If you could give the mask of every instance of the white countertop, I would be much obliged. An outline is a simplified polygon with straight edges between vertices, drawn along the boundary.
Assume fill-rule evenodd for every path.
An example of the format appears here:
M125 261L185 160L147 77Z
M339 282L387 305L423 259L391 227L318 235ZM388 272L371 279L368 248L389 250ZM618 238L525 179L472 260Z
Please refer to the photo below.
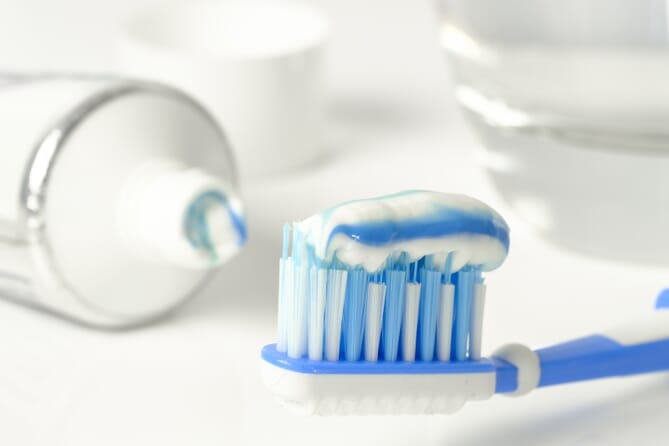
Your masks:
M145 329L114 333L92 331L0 300L0 445L39 445L294 445L384 444L388 445L589 444L666 444L668 426L669 376L663 375L600 381L539 390L519 400L497 396L490 401L473 403L451 416L316 418L296 417L276 405L259 380L259 350L263 344L273 342L280 229L284 221L299 219L338 201L411 188L423 188L466 193L485 200L506 216L512 228L512 251L504 267L488 276L489 289L484 330L484 353L512 340L540 347L650 313L658 290L669 284L665 270L586 258L558 249L537 238L501 201L473 160L477 143L453 105L446 62L437 43L430 1L377 0L365 2L318 0L333 19L334 32L329 51L329 95L328 158L288 175L246 183L244 196L249 214L250 240L247 249L217 276L197 298L172 317ZM115 20L144 2L108 2L27 0L23 2L0 1L0 51L4 68L112 69L111 43Z

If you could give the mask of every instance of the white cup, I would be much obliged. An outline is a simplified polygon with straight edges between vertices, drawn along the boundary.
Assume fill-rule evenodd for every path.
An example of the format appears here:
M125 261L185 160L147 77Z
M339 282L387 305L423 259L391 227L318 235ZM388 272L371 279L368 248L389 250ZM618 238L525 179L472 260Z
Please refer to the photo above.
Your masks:
M118 44L118 68L122 73L166 83L185 90L201 102L212 112L224 129L235 152L242 177L252 177L295 168L316 158L323 149L320 138L323 116L323 98L321 69L322 49L329 27L324 15L304 4L285 0L247 0L205 1L197 0L164 7L136 16L125 23Z

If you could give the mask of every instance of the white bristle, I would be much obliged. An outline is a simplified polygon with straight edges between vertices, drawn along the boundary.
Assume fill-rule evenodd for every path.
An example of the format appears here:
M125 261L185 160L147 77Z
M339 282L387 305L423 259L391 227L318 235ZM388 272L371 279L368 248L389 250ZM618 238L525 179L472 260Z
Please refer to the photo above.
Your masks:
M292 292L289 299L287 299L288 320L287 339L287 356L294 358L299 358L306 354L307 346L307 299L308 269L303 266L293 266L293 283Z
M323 269L318 269L314 267L310 272L310 289L309 312L308 345L308 355L310 360L321 360L323 356L323 333L324 315L326 296L326 288L327 270Z
M347 269L319 268L309 261L304 262L305 257L302 251L302 258L285 257L280 263L279 313L277 351L285 352L291 358L308 358L315 361L323 360L338 361L342 350L344 314L346 304L349 275ZM395 352L397 359L410 362L415 362L418 348L418 328L421 316L421 286L412 275L401 289L404 295L394 311L402 317L392 328L400 347ZM358 336L364 350L363 356L366 361L375 362L379 360L381 343L385 327L384 312L388 312L386 295L388 291L386 283L374 281L367 285L367 296L363 297L361 327ZM454 328L456 286L450 282L440 286L438 302L431 301L437 308L424 310L436 316L424 316L436 324L436 338L426 342L436 342L436 360L447 362L451 360L457 339ZM476 279L472 279L467 315L466 358L480 359L485 291L483 283L473 283ZM396 358L383 358L389 362ZM378 281L386 277L379 276Z
M415 360L418 317L420 293L420 284L416 283L408 283L406 287L405 304L405 309L402 327L402 360L412 362Z
M346 288L347 272L343 270L328 270L328 284L326 292L325 329L325 356L328 361L337 361L339 358L341 333L341 327Z
M368 286L368 298L367 302L364 340L365 344L365 349L364 356L366 361L375 362L378 360L379 346L382 322L383 311L385 298L386 286L381 283L370 283Z
M476 360L481 358L482 331L483 323L483 318L485 299L486 286L482 283L477 283L474 287L471 324L470 341L470 358Z
M288 328L287 311L287 302L292 291L292 283L293 275L291 258L280 259L280 274L278 316L278 327L277 350L283 352L287 351L287 332Z
M453 321L453 316L454 294L455 286L449 283L441 286L438 320L437 321L437 356L440 361L449 361L451 354L451 341Z

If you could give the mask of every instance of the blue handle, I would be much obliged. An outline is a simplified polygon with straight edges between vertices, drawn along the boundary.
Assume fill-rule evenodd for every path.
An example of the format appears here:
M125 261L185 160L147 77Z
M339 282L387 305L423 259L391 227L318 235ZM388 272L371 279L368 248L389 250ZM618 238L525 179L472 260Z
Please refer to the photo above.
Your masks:
M541 372L538 387L613 376L624 376L665 370L669 370L669 339L663 339L635 345L623 345L605 336L599 335L594 335L536 351L540 361Z
M669 370L669 318L667 312L669 305L669 288L659 292L655 306L658 311L643 323L624 329L611 337L600 335L591 336L535 351L539 358L541 372L538 387L613 376L624 376L658 371Z
M524 361L510 361L502 357L492 357L496 370L496 393L517 393L519 386L519 364L528 372L534 384L538 374L538 387L607 377L622 376L669 370L669 289L665 289L659 295L656 302L657 311L645 321L610 332L608 336L602 335L593 335L534 351L536 357L527 347L516 345L522 351L526 352Z

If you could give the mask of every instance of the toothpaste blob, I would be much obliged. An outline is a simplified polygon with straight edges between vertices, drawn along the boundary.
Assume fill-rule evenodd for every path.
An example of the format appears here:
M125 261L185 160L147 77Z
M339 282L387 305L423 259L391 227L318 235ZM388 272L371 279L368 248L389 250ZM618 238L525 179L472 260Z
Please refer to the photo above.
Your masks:
M463 195L424 191L406 191L395 194L374 198L347 202L326 210L293 225L295 242L299 239L304 242L305 252L317 264L328 266L341 263L348 267L360 266L370 273L378 272L390 261L396 260L401 255L408 256L407 261L412 262L431 254L434 265L442 265L448 260L451 271L455 272L467 265L476 267L483 271L488 271L499 267L507 256L509 245L509 228L503 218L494 210L480 201Z

